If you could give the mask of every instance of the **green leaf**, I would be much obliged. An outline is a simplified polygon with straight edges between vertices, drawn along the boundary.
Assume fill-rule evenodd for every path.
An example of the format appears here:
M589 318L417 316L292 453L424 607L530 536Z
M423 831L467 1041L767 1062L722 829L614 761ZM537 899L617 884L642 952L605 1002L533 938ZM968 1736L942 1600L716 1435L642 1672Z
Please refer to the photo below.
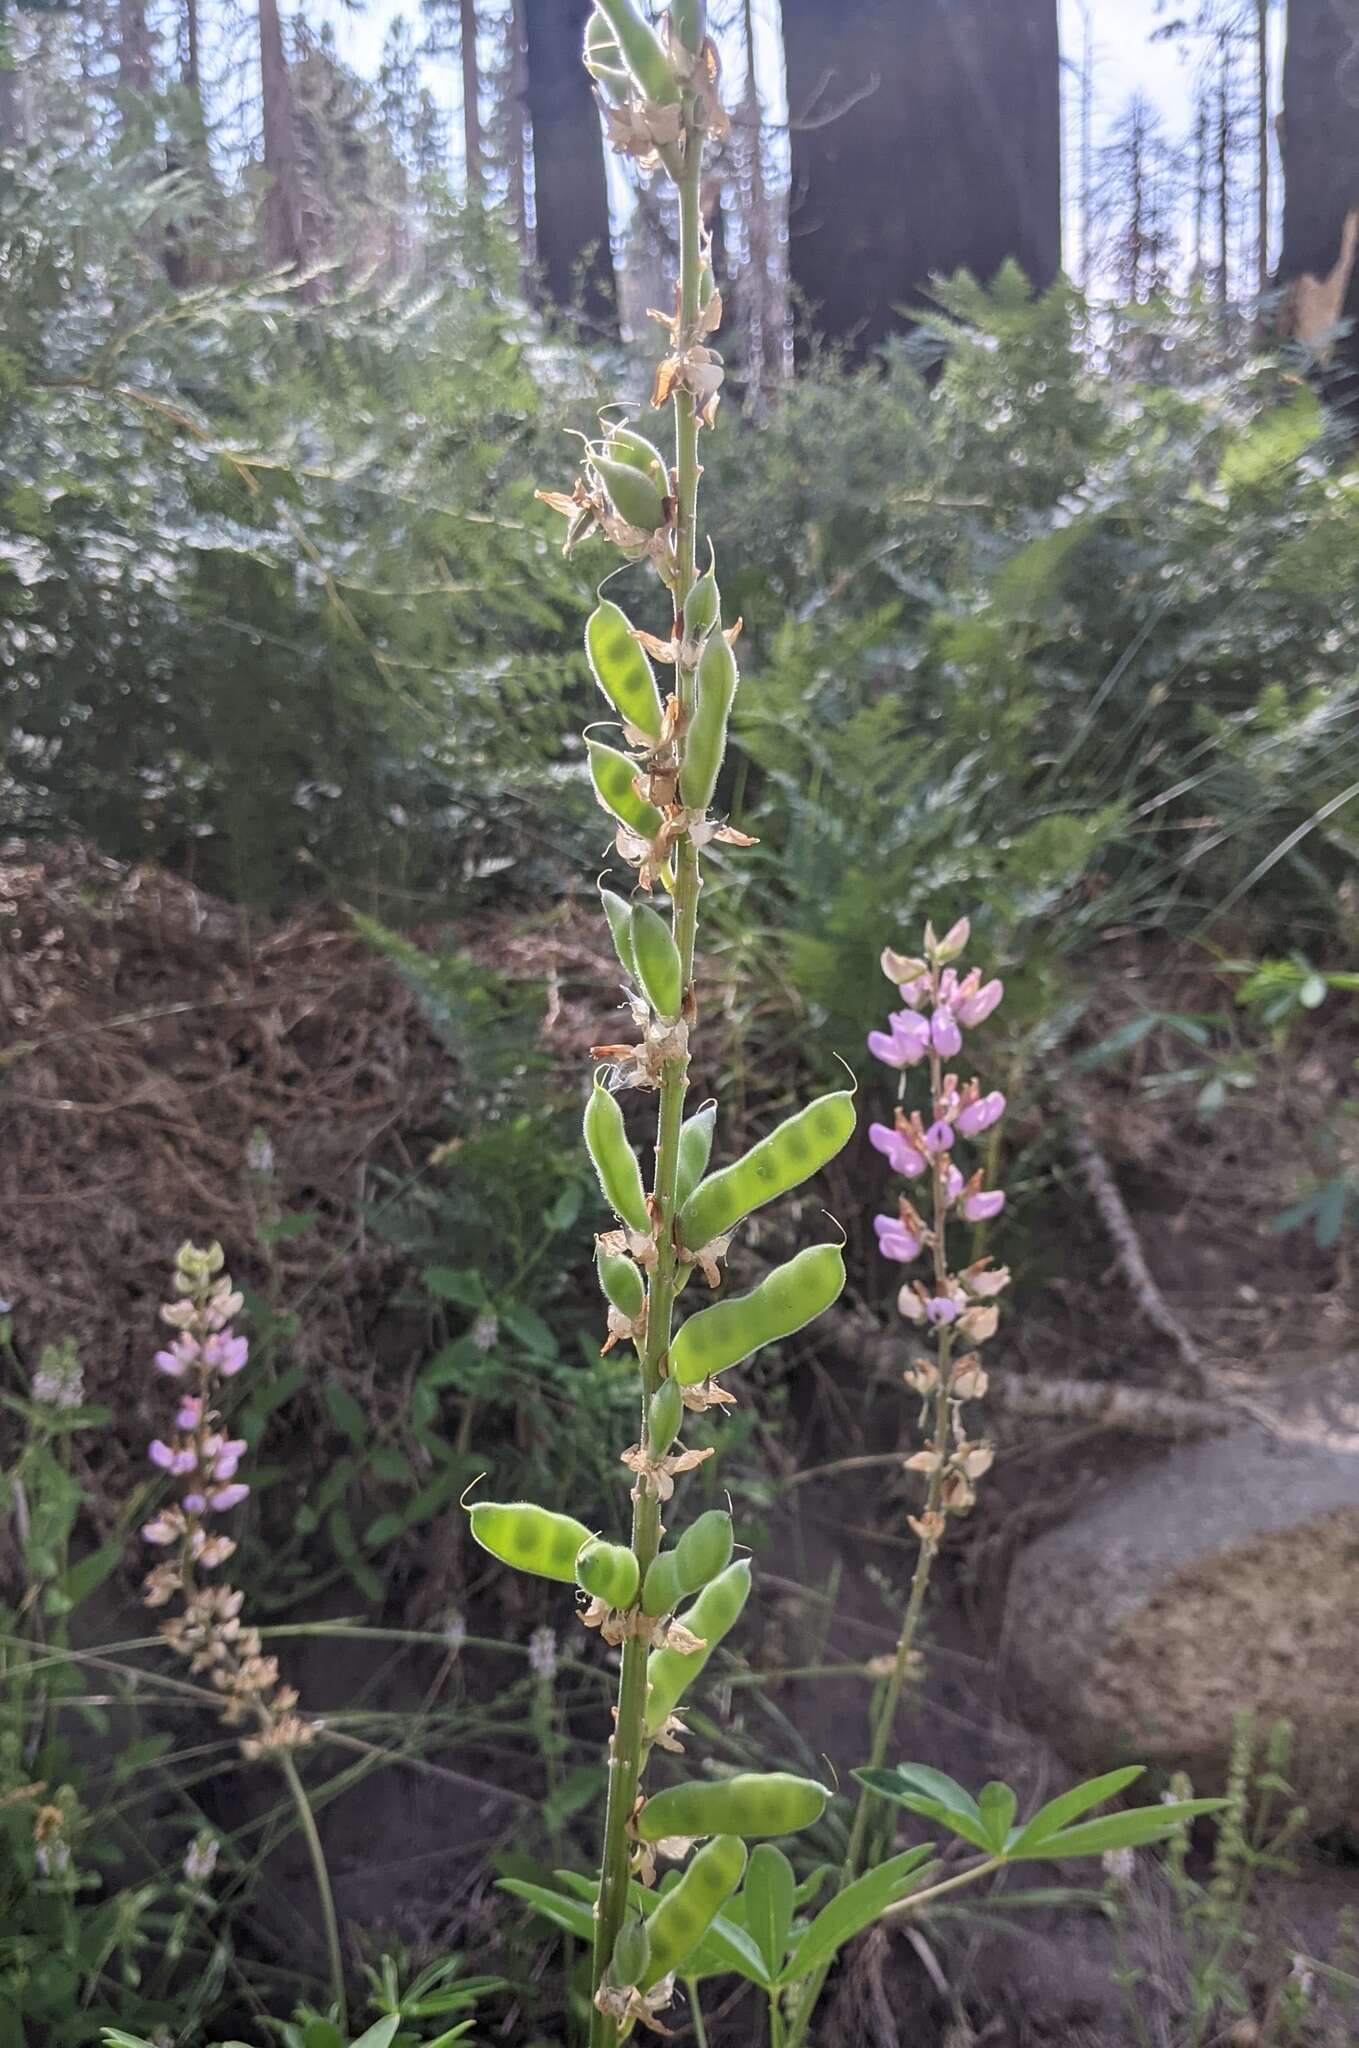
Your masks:
M498 1888L521 1900L562 1931L588 1943L592 1941L594 1924L592 1907L581 1900L572 1899L564 1894L523 1880L501 1879Z
M852 1775L869 1789L923 1817L938 1822L978 1848L990 1851L991 1844L975 1801L965 1789L947 1775L921 1765L899 1765L893 1768L857 1770Z
M267 1245L293 1240L301 1236L314 1227L318 1220L318 1212L297 1212L260 1224L259 1233L260 1242Z
M325 1403L332 1420L357 1449L367 1440L368 1430L367 1419L361 1406L352 1394L339 1383L329 1383L325 1390Z
M1145 1766L1127 1766L1078 1785L1046 1803L1026 1822L1009 1848L1009 1855L1028 1848L1050 1836L1093 1807L1117 1796L1144 1773Z
M1003 1852L1010 1833L1018 1803L1013 1789L998 1781L992 1781L983 1786L977 1801L979 1813L989 1846L997 1853Z
M923 1869L933 1854L933 1844L923 1844L891 1859L845 1887L818 1914L797 1945L779 1980L781 1985L790 1985L808 1976L830 1961L842 1946L919 1885Z
M117 1567L120 1561L123 1545L112 1543L101 1547L68 1569L55 1583L54 1589L63 1599L67 1613L79 1606Z
M425 1288L439 1299L452 1302L470 1309L479 1309L487 1306L488 1298L480 1272L470 1269L456 1269L445 1267L432 1267L424 1270L421 1276Z
M795 1876L788 1858L774 1844L762 1843L751 1852L742 1892L745 1908L745 1926L759 1950L770 1978L777 1977L783 1962L794 1911Z
M719 1914L711 1923L699 1944L685 1959L682 1973L687 1980L697 1982L715 1976L738 1975L764 1989L772 1989L771 1980L766 1974L762 1955L754 1940L745 1930Z
M1007 1861L1056 1859L1071 1856L1101 1855L1110 1850L1147 1845L1172 1836L1184 1821L1220 1810L1225 1803L1222 1799L1199 1799L1138 1808L1057 1831L1021 1853L1012 1845Z
M400 2015L390 2015L377 2021L369 2028L352 2044L352 2048L391 2048L391 2044L401 2023Z

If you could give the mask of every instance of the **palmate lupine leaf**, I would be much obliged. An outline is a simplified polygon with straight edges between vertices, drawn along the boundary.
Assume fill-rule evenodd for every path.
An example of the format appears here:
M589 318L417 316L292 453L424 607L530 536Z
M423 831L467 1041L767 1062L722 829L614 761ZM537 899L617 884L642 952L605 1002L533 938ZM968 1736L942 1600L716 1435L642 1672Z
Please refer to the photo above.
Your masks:
M977 1800L949 1776L924 1765L901 1765L854 1772L856 1778L874 1792L913 1813L940 1824L999 1863L1100 1855L1112 1850L1145 1846L1171 1838L1187 1821L1222 1809L1222 1799L1171 1800L1082 1822L1076 1817L1127 1788L1142 1773L1143 1766L1126 1767L1078 1785L1044 1805L1026 1824L1012 1825L1018 1799L1011 1788L995 1782L985 1787Z

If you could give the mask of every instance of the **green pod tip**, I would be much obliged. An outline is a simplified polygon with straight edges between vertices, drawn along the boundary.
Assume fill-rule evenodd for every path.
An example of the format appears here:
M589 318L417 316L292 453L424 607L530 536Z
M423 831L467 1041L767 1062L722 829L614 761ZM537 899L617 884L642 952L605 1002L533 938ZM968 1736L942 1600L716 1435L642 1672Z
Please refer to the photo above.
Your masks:
M627 463L615 460L602 452L591 456L591 465L619 517L631 527L647 533L656 532L665 522L665 511L662 491L651 477Z
M675 1022L680 1015L683 997L683 973L680 955L668 923L651 905L639 900L631 908L631 943L638 981L657 1015L664 1021Z

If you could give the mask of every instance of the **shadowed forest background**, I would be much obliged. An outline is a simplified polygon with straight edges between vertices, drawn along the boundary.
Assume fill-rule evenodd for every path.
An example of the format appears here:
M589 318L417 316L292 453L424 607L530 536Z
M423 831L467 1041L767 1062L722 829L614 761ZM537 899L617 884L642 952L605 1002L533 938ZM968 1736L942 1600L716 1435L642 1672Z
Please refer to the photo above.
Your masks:
M581 53L585 0L434 0L389 24L372 76L348 65L318 9L217 0L7 0L0 29L0 2045L82 2048L109 2025L160 2042L340 2047L324 2008L324 1947L295 1814L200 1701L177 1694L139 1594L158 1308L176 1245L218 1239L243 1290L254 1359L232 1421L255 1467L234 1570L253 1620L326 1733L301 1758L339 1905L354 2017L401 2013L400 2041L581 2042L584 1956L496 1885L590 1868L612 1665L539 1585L487 1570L458 1502L480 1473L621 1535L617 1458L634 1397L603 1330L588 1248L603 1219L578 1130L591 1049L617 1022L594 890L612 855L579 730L601 710L581 644L606 552L571 554L535 491L568 488L577 445L622 392L642 431L676 255L668 192L610 153ZM852 1069L865 1127L891 1100L863 1045L884 1004L878 952L964 910L1007 989L988 1059L1008 1098L1004 1256L1017 1278L991 1381L996 1474L943 1558L901 1753L1043 1796L1069 1769L1137 1758L1233 1798L1233 1825L1166 1867L1063 1870L853 1947L837 1967L827 2040L931 2048L1340 2048L1359 2028L1359 1380L1355 1246L1359 1223L1359 0L1211 0L1137 9L1183 58L1187 132L1139 93L1096 122L1096 33L1060 38L1056 0L724 0L711 8L730 126L704 190L727 376L702 488L744 670L716 807L759 841L709 872L698 1097L717 1095L730 1149ZM882 1164L861 1134L792 1213L841 1220L851 1288L828 1321L760 1359L732 1416L698 1419L701 1505L738 1504L768 1597L723 1659L702 1727L717 1756L849 1776L910 1558L906 1350L871 1229ZM711 1997L711 2048L766 2038L740 1982ZM787 1218L749 1230L733 1264L750 1281L786 1251ZM460 67L456 122L430 92L432 59ZM798 1868L834 1867L842 1846L828 1821Z

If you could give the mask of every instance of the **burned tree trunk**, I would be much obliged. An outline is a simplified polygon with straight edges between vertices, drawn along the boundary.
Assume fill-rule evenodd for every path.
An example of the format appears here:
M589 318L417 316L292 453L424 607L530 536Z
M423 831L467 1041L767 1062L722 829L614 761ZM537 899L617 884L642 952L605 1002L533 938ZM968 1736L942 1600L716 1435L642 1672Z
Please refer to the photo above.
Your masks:
M966 268L986 282L1011 258L1039 288L1054 280L1060 261L1059 55L1055 0L808 0L783 0L792 158L790 276L816 331L862 353L910 322L909 308L927 294L930 276Z
M590 323L612 329L617 321L602 137L592 87L579 58L592 0L524 0L523 15L527 49L527 101L532 124L537 256L550 298L561 307L576 307Z
M1352 413L1359 428L1359 0L1289 0L1281 130L1285 197L1279 281L1288 287L1283 317L1285 329L1317 354L1330 396Z

